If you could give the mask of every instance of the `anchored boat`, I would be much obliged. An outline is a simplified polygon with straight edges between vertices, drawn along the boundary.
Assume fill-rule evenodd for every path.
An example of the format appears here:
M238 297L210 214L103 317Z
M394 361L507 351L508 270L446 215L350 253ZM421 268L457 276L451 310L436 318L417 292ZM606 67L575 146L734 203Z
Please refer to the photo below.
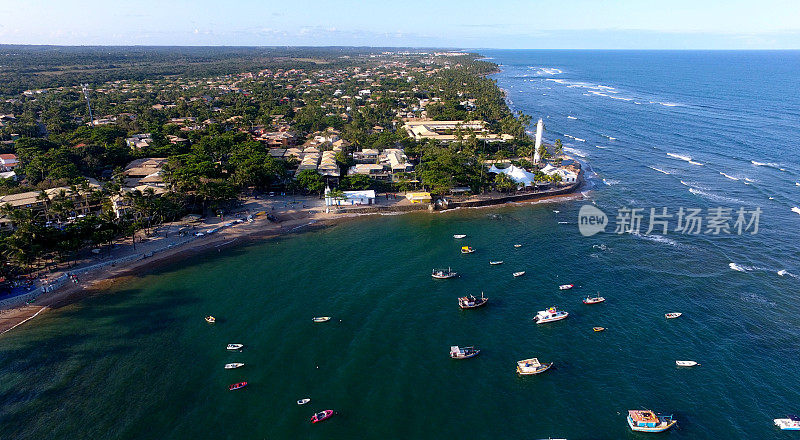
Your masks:
M515 277L520 277L524 275L525 275L526 272L524 271L520 271L518 272L514 272L513 275Z
M532 375L539 374L549 369L553 366L553 362L545 363L540 363L537 357L528 359L517 361L517 365L516 370L518 374L523 375Z
M559 310L554 306L542 311L538 311L537 315L532 319L538 324L540 324L552 322L568 318L569 313L565 311Z
M240 350L242 349L244 345L243 344L233 343L227 345L227 350Z
M518 248L522 247L522 244L514 244L515 249L516 248Z
M499 261L490 261L489 264L492 265L498 265L503 264L503 261L501 260L497 260Z
M334 410L325 410L314 414L311 418L311 423L317 423L325 420L329 418L334 414Z
M629 410L628 412L627 421L631 430L642 432L662 432L667 430L673 426L677 421L673 419L672 415L668 416L657 414L650 410Z
M606 328L597 326L599 327L593 327L593 331L596 332L601 332L606 330Z
M205 321L209 323L215 323L215 318L216 317L208 315L210 316L205 317Z
M433 269L431 276L435 279L447 279L457 277L459 273L452 271L449 267L446 270L442 269Z
M458 239L462 239L466 237L468 235L464 234L455 234L454 233L453 238Z
M573 288L575 286L572 284L566 284L564 285L560 285L559 288L561 290L568 290Z
M679 317L683 314L679 312L675 312L673 313L666 313L665 316L668 319L674 319Z
M234 369L242 367L246 364L243 363L228 363L223 367L226 369Z
M787 418L779 419L774 419L774 424L782 430L787 430L800 431L800 417L793 415L788 415Z
M591 298L587 296L583 301L584 304L593 304L600 303L605 301L605 297L591 297Z
M305 398L297 401L298 406L299 405L303 405L309 403L311 399L309 398Z
M465 359L470 358L476 356L480 353L480 350L475 348L472 346L467 347L451 346L450 353L450 357L453 359Z
M241 382L229 385L229 390L234 391L232 390L237 390L246 387L248 384L248 382L244 381L245 382Z
M472 253L475 251L474 248L467 246L462 246L461 251L462 254L467 254Z
M312 318L312 321L315 322L326 322L330 320L332 318L328 316L324 316L322 317L316 317Z
M480 307L484 305L488 302L488 298L484 297L483 291L481 293L481 297L477 298L472 295L468 297L459 297L459 307L463 309L468 309Z

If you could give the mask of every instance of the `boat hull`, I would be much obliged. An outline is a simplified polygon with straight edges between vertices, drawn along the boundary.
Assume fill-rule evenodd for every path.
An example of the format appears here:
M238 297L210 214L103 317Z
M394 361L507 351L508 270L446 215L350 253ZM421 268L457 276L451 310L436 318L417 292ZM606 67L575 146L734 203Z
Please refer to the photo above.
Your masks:
M516 370L519 375L535 375L543 373L548 370L554 365L551 361L550 363L542 364L541 367L534 370L523 370L517 365Z
M678 422L676 420L666 421L662 421L658 426L652 427L636 426L629 416L626 419L629 426L631 430L638 432L642 432L655 433L663 432L669 429Z

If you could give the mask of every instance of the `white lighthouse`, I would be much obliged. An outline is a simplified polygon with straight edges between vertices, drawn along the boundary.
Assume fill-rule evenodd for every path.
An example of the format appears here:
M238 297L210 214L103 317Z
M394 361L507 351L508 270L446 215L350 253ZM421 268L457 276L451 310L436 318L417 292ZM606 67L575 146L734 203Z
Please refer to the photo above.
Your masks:
M542 135L544 127L542 118L538 120L535 139L535 147L533 159L533 163L539 163L540 159L540 155L539 153L542 143Z

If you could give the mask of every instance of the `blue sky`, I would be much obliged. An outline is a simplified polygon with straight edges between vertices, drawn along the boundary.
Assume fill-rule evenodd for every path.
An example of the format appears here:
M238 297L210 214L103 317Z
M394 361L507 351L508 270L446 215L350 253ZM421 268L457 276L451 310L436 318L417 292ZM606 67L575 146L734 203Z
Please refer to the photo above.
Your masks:
M660 0L528 0L438 0L419 1L293 0L289 1L257 0L0 0L0 44L131 45L304 45L423 46L485 48L686 49L800 49L800 0Z

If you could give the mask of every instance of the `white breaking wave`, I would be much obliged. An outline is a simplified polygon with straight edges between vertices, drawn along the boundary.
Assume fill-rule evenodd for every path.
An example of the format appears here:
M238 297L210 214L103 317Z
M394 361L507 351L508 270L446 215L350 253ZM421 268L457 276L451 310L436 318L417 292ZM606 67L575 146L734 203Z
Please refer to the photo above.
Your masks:
M800 214L800 207L794 207L790 210L795 213Z
M780 276L789 276L795 278L800 278L799 276L788 272L788 271L784 269L782 270L777 271L777 274Z
M677 159L689 162L693 159L689 156L679 154L675 153L666 153L666 155Z
M537 76L550 76L562 74L563 72L562 70L555 68L529 66L528 68L535 70L534 75Z
M731 176L723 172L720 172L720 174L729 179L737 181L741 179L738 178L733 176Z
M616 140L616 138L608 135L602 134L600 135L604 137L605 137L610 140Z
M567 152L573 154L582 158L587 158L586 153L578 149L566 146L562 148Z
M651 166L649 166L647 167L651 169L667 175L670 175L671 173L667 171Z
M678 243L671 239L662 235L652 234L648 234L632 233L630 234L639 238L658 243L666 244L672 246L678 246Z
M691 193L705 198L713 201L725 203L746 204L741 200L737 199L706 192L696 188L690 187L689 190Z
M694 165L703 166L704 164L694 161L690 160L687 162Z
M596 148L603 149L607 149L607 147L598 145L595 145Z
M772 162L760 162L753 160L751 160L751 163L756 166L776 167L780 166L776 163Z
M573 139L580 142L585 142L585 139L574 137Z
M747 270L733 262L730 262L729 265L730 269L741 272L746 272Z

